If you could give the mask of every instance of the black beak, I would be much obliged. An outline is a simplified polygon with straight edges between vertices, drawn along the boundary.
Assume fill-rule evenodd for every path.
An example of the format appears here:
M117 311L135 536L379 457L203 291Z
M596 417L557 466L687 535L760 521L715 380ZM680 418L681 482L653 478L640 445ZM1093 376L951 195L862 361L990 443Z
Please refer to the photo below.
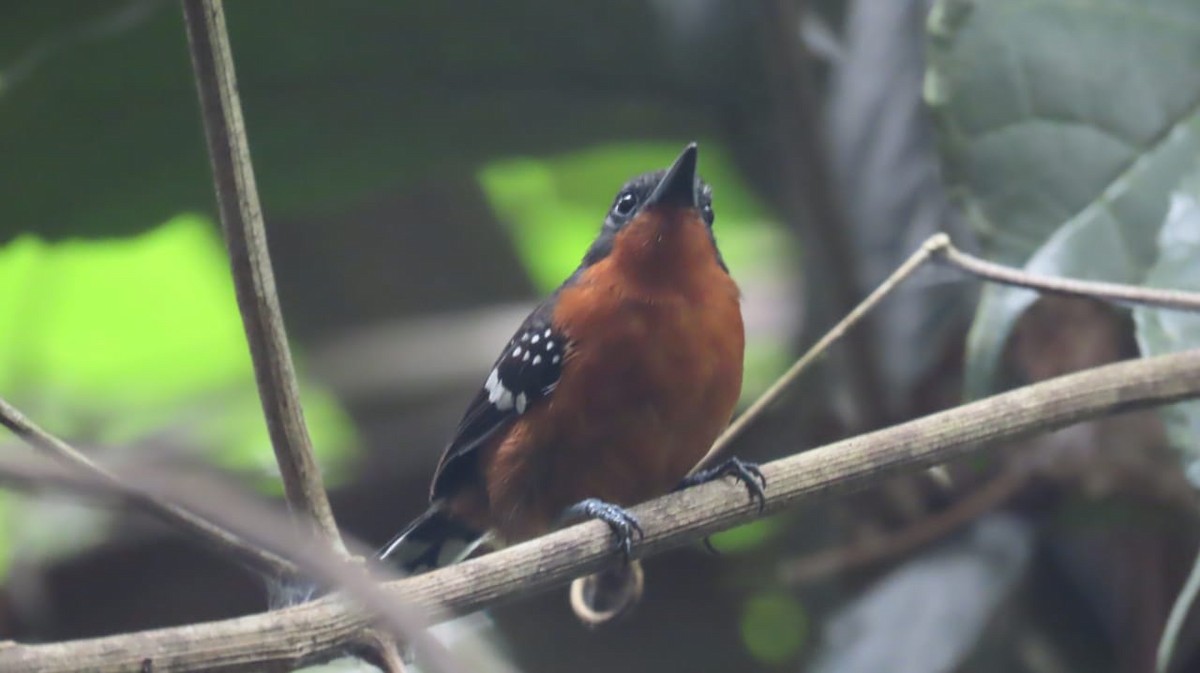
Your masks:
M658 205L697 208L698 204L696 185L697 147L696 142L687 145L683 151L667 171L645 203L646 206Z

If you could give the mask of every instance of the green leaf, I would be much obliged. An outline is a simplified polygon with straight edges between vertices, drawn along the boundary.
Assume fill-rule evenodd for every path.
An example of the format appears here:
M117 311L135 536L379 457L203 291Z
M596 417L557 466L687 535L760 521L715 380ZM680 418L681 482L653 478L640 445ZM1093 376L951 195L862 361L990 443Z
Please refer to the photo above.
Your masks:
M48 243L27 235L0 249L0 393L49 430L87 447L101 446L109 459L130 459L134 450L190 452L208 463L240 472L263 490L277 492L280 486L232 287L226 255L209 218L183 214L146 233L128 238ZM86 509L14 500L5 502L5 512L21 522L16 529L0 523L0 562L12 551L5 539L27 556L59 555L91 542L81 531L102 534L104 523ZM329 394L302 379L301 396L317 455L329 479L336 480L353 456L354 430L345 412ZM14 441L0 436L3 445Z
M742 640L753 657L760 661L771 664L782 664L794 660L807 640L808 630L808 619L802 605L789 595L778 592L753 596L744 604L740 625Z
M1158 234L1158 257L1144 280L1147 286L1200 292L1200 170L1172 195L1169 213ZM1147 307L1138 307L1133 312L1138 342L1143 355L1153 355L1200 347L1200 314ZM1200 402L1185 402L1161 409L1171 443L1183 456L1188 478L1200 487Z
M756 549L777 536L785 528L779 517L763 518L710 536L709 541L714 549L723 554L740 553Z
M929 69L924 89L938 120L947 181L979 235L987 258L1038 273L1139 284L1155 257L1154 239L1166 211L1168 194L1200 152L1200 6L1193 0L1075 2L1071 0L994 0L987 2L941 0L930 15ZM976 397L1009 382L998 381L996 367L1015 320L1037 297L1030 291L991 286L984 291L968 344L967 393Z

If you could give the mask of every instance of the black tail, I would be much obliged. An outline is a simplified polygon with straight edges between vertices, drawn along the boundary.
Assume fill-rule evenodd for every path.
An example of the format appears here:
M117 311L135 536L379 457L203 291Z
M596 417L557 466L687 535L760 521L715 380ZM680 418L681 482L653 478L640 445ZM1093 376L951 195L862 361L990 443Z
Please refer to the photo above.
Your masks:
M427 511L411 523L378 551L378 559L389 561L407 573L411 574L452 564L466 557L483 541L483 534L449 517L439 502L433 504Z

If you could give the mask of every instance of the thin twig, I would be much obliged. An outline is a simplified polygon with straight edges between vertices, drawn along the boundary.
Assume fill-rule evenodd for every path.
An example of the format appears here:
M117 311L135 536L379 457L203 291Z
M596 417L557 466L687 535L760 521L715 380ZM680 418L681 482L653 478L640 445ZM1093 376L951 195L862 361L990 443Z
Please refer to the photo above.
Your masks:
M1089 281L1034 274L980 259L956 249L949 238L943 235L935 244L933 252L935 257L977 277L999 283L1050 293L1081 296L1123 304L1145 305L1189 311L1200 311L1200 293L1177 290L1153 288L1098 281ZM926 244L933 242L933 237Z
M845 572L873 565L901 556L949 534L985 513L998 507L1018 492L1029 480L1030 472L1013 470L999 475L945 510L924 518L912 525L896 532L840 547L825 550L780 564L778 575L785 583L794 584L810 583L837 572Z
M5 401L0 398L0 423L24 441L48 456L84 475L88 475L108 485L112 490L138 502L141 508L196 538L218 552L240 561L252 569L269 576L284 576L295 572L295 566L283 558L246 542L231 532L171 503L150 497L138 491L67 443L42 429Z
M424 660L434 669L449 673L463 670L445 648L426 632L428 605L421 611L402 599L380 593L377 579L367 574L365 565L336 554L320 541L302 534L278 512L215 481L183 480L145 469L118 475L122 482L143 484L136 492L116 488L105 478L48 464L0 457L0 486L37 492L52 488L80 497L86 497L128 508L142 508L147 499L160 500L168 495L179 505L200 513L264 549L295 560L302 570L328 585L340 587L346 596L377 616L387 631L368 629L358 634L347 633L339 649L358 651L369 649L368 655L381 656L380 646L386 644L391 656L375 663L386 666L385 670L403 670L393 643L378 643L373 640L383 635L401 638L419 650ZM147 652L154 670L163 670L165 659ZM226 669L243 664L236 657L227 657L219 664ZM396 577L385 568L374 568L380 577ZM288 665L297 666L315 662L297 658ZM210 661L202 667L207 671L214 663Z
M826 497L872 486L899 475L977 453L983 449L1095 417L1200 397L1200 349L1109 365L1035 384L892 427L797 454L762 466L769 483L765 515L821 495ZM368 616L329 597L290 609L236 619L58 644L0 646L0 669L10 673L88 670L102 673L135 669L148 653L155 653L158 673L195 670L235 659L262 668L323 652L363 627ZM382 588L418 607L437 606L455 614L483 609L564 584L576 577L595 572L615 561L610 530L602 522L591 521L488 555L430 573L385 584ZM666 496L632 509L645 529L645 539L634 546L633 555L640 558L678 547L761 516L740 485L715 481ZM263 639L263 633L288 635Z
M1148 305L1180 310L1200 311L1200 293L1143 287L1113 283L1062 278L1033 274L983 260L958 250L944 232L932 236L869 295L804 354L725 430L695 469L699 469L711 463L794 384L802 373L838 339L898 286L930 259L938 259L985 280L1058 294L1074 295L1126 304Z
M779 399L798 379L801 374L838 339L859 321L897 286L922 266L939 247L949 243L949 238L944 234L937 234L929 239L858 305L822 337L781 376L717 438L713 446L692 472L709 464L724 452L762 413Z
M298 388L279 305L242 114L221 0L183 0L188 39L223 227L230 257L236 294L254 366L259 393L289 506L295 515L310 524L315 535L326 540L337 553L346 554L320 476L299 399Z

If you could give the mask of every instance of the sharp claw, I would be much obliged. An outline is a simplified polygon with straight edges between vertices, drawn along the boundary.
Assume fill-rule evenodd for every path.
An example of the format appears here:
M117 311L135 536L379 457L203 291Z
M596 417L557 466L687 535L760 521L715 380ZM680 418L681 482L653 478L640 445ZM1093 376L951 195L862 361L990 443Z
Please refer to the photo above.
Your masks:
M588 499L570 508L569 512L573 512L577 515L581 514L587 518L600 520L608 525L617 542L617 547L623 554L626 561L631 560L633 541L635 534L639 540L644 539L645 534L636 517L618 506L595 499Z
M750 499L757 504L759 513L764 510L766 497L765 492L767 481L761 470L756 464L744 462L737 458L731 458L719 466L696 474L684 481L683 487L717 479L726 476L733 477L744 485L749 493Z

